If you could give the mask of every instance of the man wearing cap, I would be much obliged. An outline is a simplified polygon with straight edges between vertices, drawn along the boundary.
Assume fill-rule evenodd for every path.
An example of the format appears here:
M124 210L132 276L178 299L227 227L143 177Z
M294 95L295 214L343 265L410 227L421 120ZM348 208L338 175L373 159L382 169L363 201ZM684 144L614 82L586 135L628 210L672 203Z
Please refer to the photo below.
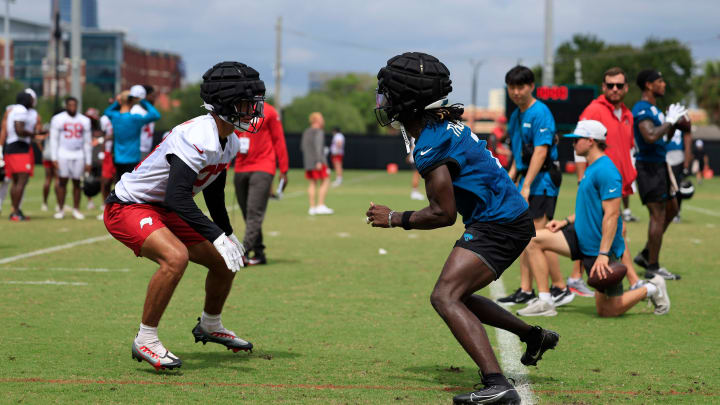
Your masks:
M141 160L145 158L150 152L153 145L155 122L155 120L144 125L141 130L140 146ZM155 100L156 94L153 86L147 85L133 85L130 90L130 95L135 98L142 99L153 105ZM134 104L131 110L132 114L146 115L148 111L139 104Z
M671 104L665 115L656 106L656 98L664 96L666 84L660 72L652 69L640 71L636 81L642 92L641 100L636 103L632 110L634 121L634 135L638 150L636 155L637 181L640 197L643 204L647 206L650 216L648 230L648 240L645 247L634 259L635 263L646 269L646 279L659 275L668 280L675 280L681 277L659 266L659 254L664 232L678 211L677 201L674 197L676 189L674 178L666 163L666 144L677 128L676 124L687 114L687 109L679 104Z
M534 274L548 274L547 263L543 259L546 252L551 251L581 262L590 276L598 273L602 279L611 271L610 264L618 261L625 251L625 245L622 235L622 221L620 217L620 210L622 191L622 177L612 161L603 151L607 148L606 139L606 129L600 121L590 120L579 121L574 132L565 136L573 139L574 149L577 154L586 158L588 166L578 188L576 200L576 213L563 220L552 220L545 229L539 230L526 249ZM624 293L622 283L596 291L595 298L597 312L600 317L612 317L621 315L643 299L649 298L655 306L655 314L660 315L669 312L670 304L664 278L656 275L649 283ZM628 272L629 283L633 284L638 280L631 280Z

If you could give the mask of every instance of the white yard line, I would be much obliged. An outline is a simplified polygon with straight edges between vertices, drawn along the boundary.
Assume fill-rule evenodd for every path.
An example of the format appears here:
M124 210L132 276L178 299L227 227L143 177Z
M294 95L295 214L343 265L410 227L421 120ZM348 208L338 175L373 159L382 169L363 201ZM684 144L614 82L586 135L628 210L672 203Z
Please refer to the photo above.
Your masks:
M0 259L0 264L4 264L27 258L45 254L67 249L77 246L87 244L113 239L111 235L104 235L106 236L95 237L81 240L61 245L51 247L30 252L2 259Z
M127 273L131 269L123 268L119 269L97 268L71 268L53 267L49 268L39 267L0 267L0 271L40 271L44 270L49 271L74 272L94 272L98 273L119 272Z
M81 282L68 282L49 280L43 281L2 281L2 284L26 285L59 285L80 286L87 286L89 283Z
M707 215L716 217L720 217L720 212L695 206L687 203L683 203L682 207L683 209L687 209Z
M528 378L528 370L520 361L522 349L518 338L513 334L496 327L496 334L500 352L500 361L502 369L505 375L514 379L516 383L515 387L521 397L523 405L528 405L538 403ZM501 279L499 279L490 284L490 290L493 300L506 296L504 285Z

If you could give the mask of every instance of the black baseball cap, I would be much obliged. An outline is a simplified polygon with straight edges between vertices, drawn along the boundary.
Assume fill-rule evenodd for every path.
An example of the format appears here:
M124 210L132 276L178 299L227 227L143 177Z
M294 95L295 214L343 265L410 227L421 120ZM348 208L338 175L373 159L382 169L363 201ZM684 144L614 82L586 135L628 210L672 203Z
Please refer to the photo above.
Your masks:
M636 84L640 87L641 91L645 89L645 83L654 81L660 78L662 78L662 74L658 71L653 69L648 69L641 71L638 75L636 80Z

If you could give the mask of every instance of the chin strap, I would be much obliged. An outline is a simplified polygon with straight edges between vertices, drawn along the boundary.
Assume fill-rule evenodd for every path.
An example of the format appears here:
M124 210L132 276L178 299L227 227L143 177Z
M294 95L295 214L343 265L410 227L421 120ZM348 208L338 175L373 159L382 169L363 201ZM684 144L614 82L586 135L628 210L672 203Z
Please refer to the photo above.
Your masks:
M410 146L410 142L404 126L402 123L399 123L400 129L401 132L403 137L406 149L406 153L409 154L410 154L411 151Z

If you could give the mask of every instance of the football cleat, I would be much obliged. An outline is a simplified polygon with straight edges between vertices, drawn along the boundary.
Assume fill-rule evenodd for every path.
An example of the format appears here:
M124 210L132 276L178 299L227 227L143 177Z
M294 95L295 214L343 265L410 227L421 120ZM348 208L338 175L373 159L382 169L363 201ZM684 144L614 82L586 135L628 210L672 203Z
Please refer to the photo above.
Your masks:
M458 395L453 398L453 404L510 404L517 405L521 404L521 397L512 385L508 381L507 384L500 384L488 383L483 379L482 383L474 385L475 391L468 393Z
M157 341L147 344L140 345L134 341L132 347L132 358L139 362L146 361L156 369L156 371L167 369L171 370L182 366L181 360L176 356L167 350L160 341Z
M655 278L653 277L659 276L666 280L680 280L682 276L669 272L665 267L661 267L655 270L645 269L645 278L650 279Z
M224 328L220 331L210 332L205 331L201 326L200 322L200 318L198 318L198 324L193 328L192 333L195 339L195 343L202 341L204 345L208 342L217 343L225 346L229 350L231 350L236 353L241 350L252 352L253 344L237 337L235 333Z
M536 366L538 361L542 359L543 353L549 349L555 349L560 337L558 333L550 330L543 329L538 326L534 326L530 337L526 343L527 347L525 352L521 358L521 363L526 366L532 365Z
M267 264L267 261L265 256L260 256L256 255L252 258L247 259L246 263L250 266L259 265L263 265Z
M518 288L516 291L508 296L497 299L497 302L502 305L510 305L517 304L526 303L537 297L533 289L530 293L523 292L521 288Z

